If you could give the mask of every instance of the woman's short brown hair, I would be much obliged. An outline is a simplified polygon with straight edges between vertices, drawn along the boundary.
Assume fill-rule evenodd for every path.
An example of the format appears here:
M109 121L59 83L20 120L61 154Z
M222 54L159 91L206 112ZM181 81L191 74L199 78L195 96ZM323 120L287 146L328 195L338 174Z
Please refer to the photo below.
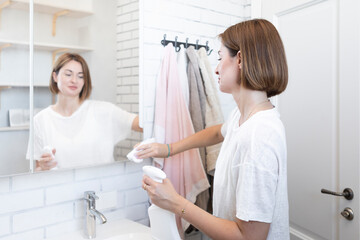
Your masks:
M83 71L84 85L79 95L80 100L84 100L89 98L92 90L92 87L91 78L88 66L85 60L79 54L73 53L64 53L58 58L53 67L50 79L50 91L54 94L58 94L59 90L57 84L53 78L54 71L56 75L58 75L61 68L65 65L72 60L73 60L80 63Z
M285 90L288 82L288 70L284 47L279 34L275 27L268 21L264 19L254 19L238 23L228 28L223 33L219 35L224 46L228 48L232 57L234 57L240 50L241 60L241 71L240 78L238 83L249 89L262 91L266 91L268 98L279 94Z

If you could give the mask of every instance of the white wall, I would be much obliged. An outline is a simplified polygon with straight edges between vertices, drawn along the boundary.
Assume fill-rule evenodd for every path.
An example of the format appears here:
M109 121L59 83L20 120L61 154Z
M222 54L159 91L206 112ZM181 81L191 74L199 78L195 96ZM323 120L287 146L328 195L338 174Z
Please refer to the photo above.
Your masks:
M92 79L93 89L91 97L92 99L108 101L116 104L116 89L115 87L117 78L116 73L116 51L113 50L116 49L116 14L117 2L113 0L111 1L107 1L105 5L102 0L93 0L93 9L94 15L80 19L77 25L79 33L79 43L89 46L94 50L81 55L85 56L89 66Z
M116 73L117 77L116 86L116 104L125 110L138 114L139 112L139 4L138 0L117 0L118 5L116 11L117 18L116 35ZM118 144L118 148L116 150L116 159L120 160L126 158L126 154L132 149L134 145L142 140L142 134L133 132L129 138Z
M250 5L247 0L213 0L207 1L203 0L199 1L185 0L181 1L177 0L157 0L152 1L140 0L140 65L140 96L140 103L141 107L144 111L140 113L141 120L144 125L144 138L150 137L153 123L154 106L156 79L162 57L163 47L160 43L165 33L167 35L166 39L173 40L178 36L178 41L185 42L188 36L190 43L195 43L198 38L200 44L205 45L209 40L209 47L214 50L209 57L210 62L215 70L218 56L217 52L220 44L216 36L221 33L229 26L249 18L250 16ZM219 92L220 100L225 119L229 113L235 106L232 96ZM217 78L214 72L214 79L218 79Z

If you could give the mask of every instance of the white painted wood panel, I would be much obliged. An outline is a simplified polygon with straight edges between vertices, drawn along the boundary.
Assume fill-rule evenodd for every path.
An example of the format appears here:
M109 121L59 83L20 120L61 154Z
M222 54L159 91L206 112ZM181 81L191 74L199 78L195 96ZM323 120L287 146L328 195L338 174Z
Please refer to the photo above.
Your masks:
M288 89L278 99L280 112L286 128L288 144L288 178L290 213L291 239L359 239L359 197L359 105L359 18L355 16L359 9L358 1L320 0L304 0L286 1L282 0L268 1L261 1L255 0L254 14L261 12L261 16L273 22L279 30L285 46L289 67L289 82ZM355 198L350 201L344 198L321 194L320 189L325 188L333 191L342 192L346 187L351 187L355 193ZM351 207L355 213L355 220L349 221L340 215L345 207Z

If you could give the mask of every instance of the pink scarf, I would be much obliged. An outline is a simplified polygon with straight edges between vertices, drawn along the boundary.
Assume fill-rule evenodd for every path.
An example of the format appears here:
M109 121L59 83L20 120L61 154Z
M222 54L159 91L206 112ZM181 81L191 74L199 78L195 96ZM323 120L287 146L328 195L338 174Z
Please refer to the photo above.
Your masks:
M190 114L185 102L183 95L179 76L174 48L171 43L165 47L165 51L160 73L157 84L156 93L154 132L157 142L170 144L176 142L194 134L194 129L191 120ZM165 159L154 159L158 166L162 167L178 193L193 203L196 201L196 196L208 188L209 184L203 167L198 149L193 149L177 154ZM190 225L183 220L182 228L185 229ZM177 220L179 230L182 229L179 216Z

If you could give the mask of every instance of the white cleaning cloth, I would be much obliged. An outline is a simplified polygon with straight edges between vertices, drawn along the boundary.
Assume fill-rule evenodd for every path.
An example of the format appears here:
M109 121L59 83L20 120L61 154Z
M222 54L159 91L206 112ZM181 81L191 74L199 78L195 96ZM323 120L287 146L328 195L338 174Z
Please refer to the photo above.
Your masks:
M55 157L52 151L53 148L49 146L46 146L44 147L42 152L45 153L49 153L51 156L53 162L55 159ZM50 169L50 170L54 170L58 169L58 168L56 165L55 167Z
M138 151L134 148L131 152L127 154L127 158L131 161L136 162L134 163L139 163L143 161L143 159L139 159L135 157L135 155ZM138 147L144 144L154 143L155 142L155 138L150 138L146 140L145 140L140 143Z

